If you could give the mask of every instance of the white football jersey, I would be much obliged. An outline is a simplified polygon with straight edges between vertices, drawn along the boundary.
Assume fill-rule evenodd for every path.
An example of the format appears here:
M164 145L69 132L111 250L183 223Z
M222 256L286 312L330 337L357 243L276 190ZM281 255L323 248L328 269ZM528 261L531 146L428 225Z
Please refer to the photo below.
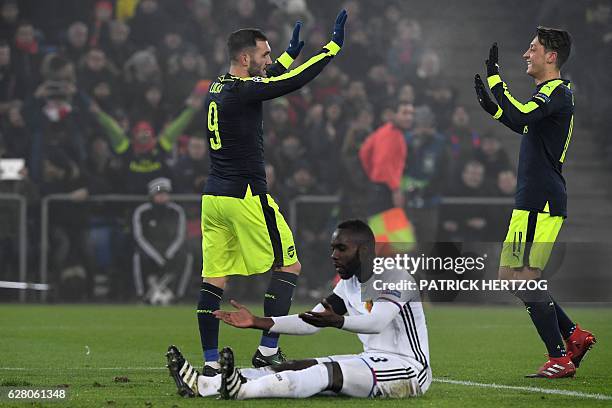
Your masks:
M425 317L418 291L378 291L377 295L393 302L398 308L396 317L379 334L357 334L364 347L364 352L382 352L396 355L409 360L411 364L424 370L430 371L428 337ZM362 295L362 285L355 276L349 279L339 281L333 292L343 300L349 316L356 316L370 313L373 302L388 300L364 299ZM406 273L407 279L413 278Z

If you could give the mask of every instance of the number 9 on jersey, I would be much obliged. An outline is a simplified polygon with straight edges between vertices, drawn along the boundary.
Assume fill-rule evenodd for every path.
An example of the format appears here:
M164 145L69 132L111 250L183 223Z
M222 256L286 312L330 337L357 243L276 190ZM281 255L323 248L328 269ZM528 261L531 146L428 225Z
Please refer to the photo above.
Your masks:
M211 101L209 105L208 112L208 130L214 133L214 138L211 137L209 138L211 149L216 150L220 149L222 147L220 135L218 125L218 108L216 102Z

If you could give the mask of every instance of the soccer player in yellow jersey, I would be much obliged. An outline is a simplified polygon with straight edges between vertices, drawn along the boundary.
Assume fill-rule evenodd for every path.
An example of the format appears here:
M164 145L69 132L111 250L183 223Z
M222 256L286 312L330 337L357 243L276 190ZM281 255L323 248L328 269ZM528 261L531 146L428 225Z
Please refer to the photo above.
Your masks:
M228 277L232 275L252 275L271 271L270 283L264 298L264 312L266 316L280 316L288 314L294 289L301 268L291 232L277 205L267 192L264 163L262 107L264 101L280 97L300 88L315 78L341 49L344 39L344 27L347 17L346 11L342 9L335 22L331 41L305 62L292 70L288 70L304 43L298 40L301 23L297 23L287 51L272 64L270 46L265 35L257 29L241 29L231 34L228 39L230 70L211 83L204 105L207 136L210 146L211 170L202 196L203 278L197 310L199 327L205 362L203 375L217 376L219 365L218 341L219 321L212 315L219 307ZM278 347L278 334L264 331L258 348L252 360L254 366L259 367L281 363L285 360Z
M569 57L571 48L571 37L567 31L539 26L537 32L523 56L527 64L527 74L534 79L536 88L530 100L525 105L514 98L499 75L497 43L492 44L487 62L487 82L495 101L490 98L479 75L475 75L475 87L479 104L494 118L522 136L519 158L515 205L507 234L503 245L498 278L506 280L536 280L541 278L553 246L567 213L566 208L567 197L565 181L562 175L562 168L571 138L574 121L574 98L570 81L562 78L560 70ZM532 377L559 378L573 376L585 354L595 342L594 336L589 332L580 328L569 318L547 290L529 290L513 293L524 303L537 330L548 351L549 359Z

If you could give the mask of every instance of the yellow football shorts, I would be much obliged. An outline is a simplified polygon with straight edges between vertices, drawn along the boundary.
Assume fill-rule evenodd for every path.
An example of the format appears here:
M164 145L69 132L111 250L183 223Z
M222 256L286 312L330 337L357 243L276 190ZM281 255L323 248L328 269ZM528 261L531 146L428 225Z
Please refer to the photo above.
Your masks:
M201 224L202 234L203 265L202 277L222 277L230 275L249 275L267 272L273 267L293 265L298 260L292 233L281 213L278 206L269 194L264 194L253 196L249 187L243 199L223 196L203 195Z
M503 244L500 266L505 267L520 268L526 266L543 270L548 262L553 247L564 220L563 216L551 216L548 212L543 212L520 210L513 210L507 235Z

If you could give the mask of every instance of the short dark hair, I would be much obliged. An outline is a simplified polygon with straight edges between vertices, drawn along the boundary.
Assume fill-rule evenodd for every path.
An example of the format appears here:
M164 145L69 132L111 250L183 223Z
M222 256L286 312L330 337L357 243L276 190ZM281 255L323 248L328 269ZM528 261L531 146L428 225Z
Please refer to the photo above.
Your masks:
M363 221L356 219L352 219L341 222L336 228L339 229L350 231L353 237L358 244L365 244L374 245L375 241L375 237L373 232L368 224Z
M567 31L560 29L541 26L538 26L537 33L538 40L544 47L547 52L553 51L557 53L556 67L560 69L568 59L570 55L572 40L571 35Z
M58 81L62 81L70 78L64 78L61 71L68 66L72 65L72 62L66 57L59 54L51 53L46 55L42 61L40 69L41 74L45 80Z
M230 60L236 60L239 54L246 48L257 47L256 41L268 41L267 37L260 30L251 28L246 28L235 31L229 35L227 42L228 52Z
M72 63L69 59L61 55L55 55L54 57L49 59L49 63L48 67L51 72L56 72L61 70Z

